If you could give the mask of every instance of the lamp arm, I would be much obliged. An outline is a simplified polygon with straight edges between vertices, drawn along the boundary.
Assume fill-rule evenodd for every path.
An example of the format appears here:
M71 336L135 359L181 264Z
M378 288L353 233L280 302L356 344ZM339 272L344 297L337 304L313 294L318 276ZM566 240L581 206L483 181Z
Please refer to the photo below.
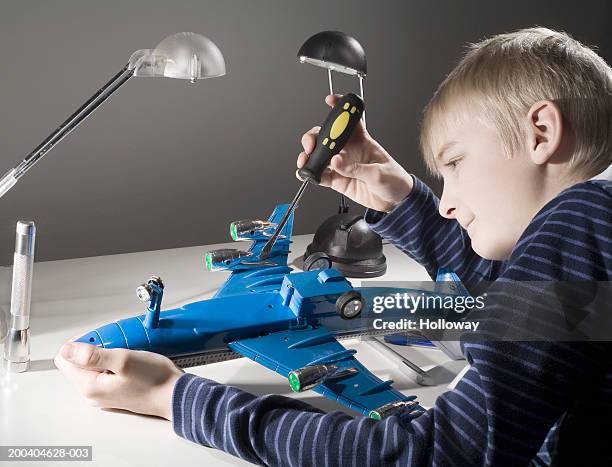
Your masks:
M92 113L111 95L134 75L134 68L130 69L130 65L127 64L76 111L52 133L22 161L14 168L8 171L0 180L0 198L13 187L19 178L27 172L30 168Z

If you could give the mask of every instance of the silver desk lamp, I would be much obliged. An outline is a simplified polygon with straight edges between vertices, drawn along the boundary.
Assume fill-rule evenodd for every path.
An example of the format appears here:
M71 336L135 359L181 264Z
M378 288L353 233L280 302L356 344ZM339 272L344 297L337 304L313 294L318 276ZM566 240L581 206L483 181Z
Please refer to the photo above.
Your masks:
M132 77L164 77L186 79L193 83L197 80L225 75L225 64L223 56L217 46L209 39L199 34L188 32L181 32L167 37L153 49L146 49L138 50L132 54L127 64L37 147L21 162L14 168L8 171L0 180L0 197L10 190L22 176L48 152L98 108L103 102Z
M189 32L182 32L167 37L153 49L138 50L132 54L127 64L24 159L14 168L8 171L0 180L0 197L7 193L25 173L58 143L71 132L100 106L103 102L132 77L164 77L186 79L193 83L197 80L225 75L226 70L223 56L217 46L209 39L201 35ZM33 257L33 239L34 225L18 225L17 235L15 271L11 308L12 324L11 332L6 343L6 355L9 368L15 371L26 371L29 364L29 317L31 280ZM0 316L0 343L4 337L3 316Z

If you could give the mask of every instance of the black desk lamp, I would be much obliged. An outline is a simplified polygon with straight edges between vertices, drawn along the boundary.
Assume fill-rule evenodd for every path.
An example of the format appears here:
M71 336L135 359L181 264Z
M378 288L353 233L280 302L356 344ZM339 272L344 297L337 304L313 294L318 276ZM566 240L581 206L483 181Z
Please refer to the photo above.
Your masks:
M386 271L386 259L382 251L382 240L375 232L371 231L362 216L349 214L345 197L342 195L338 214L328 218L317 229L312 243L308 246L304 255L304 270L310 270L334 267L347 277L365 278L382 276ZM329 93L333 94L332 70L358 77L361 97L364 100L363 79L367 72L367 63L364 49L355 38L339 31L324 31L311 36L300 48L297 55L300 62L311 64L328 69ZM365 127L365 111L362 116Z

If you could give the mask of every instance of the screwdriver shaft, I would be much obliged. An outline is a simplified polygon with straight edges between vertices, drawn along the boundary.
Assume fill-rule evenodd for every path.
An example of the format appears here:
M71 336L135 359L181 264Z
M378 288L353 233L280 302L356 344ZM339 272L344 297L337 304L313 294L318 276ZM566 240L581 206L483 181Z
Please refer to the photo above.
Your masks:
M264 261L268 256L270 252L282 230L286 224L291 214L295 209L306 188L309 183L309 180L304 180L304 181L297 192L293 200L277 226L271 238L267 242L263 248L260 254L259 259Z

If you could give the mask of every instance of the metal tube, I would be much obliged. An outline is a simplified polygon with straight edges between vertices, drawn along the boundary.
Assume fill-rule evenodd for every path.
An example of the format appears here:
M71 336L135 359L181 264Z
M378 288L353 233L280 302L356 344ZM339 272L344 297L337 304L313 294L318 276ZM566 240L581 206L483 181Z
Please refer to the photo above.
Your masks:
M360 96L363 101L365 102L364 90L363 79L363 78L360 74L359 76L360 92ZM362 117L364 128L366 128L366 125L365 108L362 114Z
M30 346L29 341L30 333L29 326L34 255L35 237L36 230L33 222L26 222L21 221L17 222L11 300L11 309L10 314L11 324L5 345L4 357L7 362L7 368L14 372L23 372L29 368L30 356Z
M348 212L348 206L344 195L340 193L340 204L339 213L344 213ZM334 94L333 87L332 72L330 68L328 68L329 93L332 95Z
M373 348L393 361L409 368L412 372L416 373L415 377L415 381L420 385L428 386L433 384L430 377L428 376L427 372L400 354L375 338L366 338L365 341Z

